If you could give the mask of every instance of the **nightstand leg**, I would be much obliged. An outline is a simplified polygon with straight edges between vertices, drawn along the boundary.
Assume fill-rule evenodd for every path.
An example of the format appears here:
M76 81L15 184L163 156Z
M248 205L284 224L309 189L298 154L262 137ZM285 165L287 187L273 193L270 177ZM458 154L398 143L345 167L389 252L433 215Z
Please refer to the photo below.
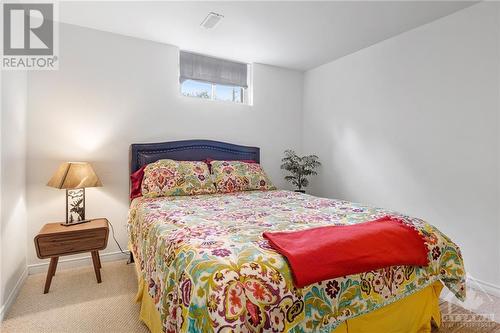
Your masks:
M96 277L98 283L101 283L101 278L99 264L99 260L97 251L91 251L92 258L93 262L93 265Z
M99 269L103 268L102 267L100 257L98 251L94 251L96 252L97 261L98 259Z
M54 276L57 265L58 259L58 257L52 257L50 261L49 268L47 274L46 281L44 289L44 294L48 293L49 291L52 279L53 275Z
M53 267L53 272L52 276L55 276L56 268L57 270L58 261L59 257L55 257L54 268Z

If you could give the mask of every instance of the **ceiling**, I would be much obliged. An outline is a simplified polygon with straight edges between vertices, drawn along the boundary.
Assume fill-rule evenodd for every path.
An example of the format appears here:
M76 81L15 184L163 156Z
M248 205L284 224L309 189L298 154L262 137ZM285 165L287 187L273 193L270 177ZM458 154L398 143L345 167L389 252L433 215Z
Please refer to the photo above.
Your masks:
M247 1L233 2L166 2L122 1L96 2L83 1L79 2L61 2L59 10L60 21L110 32L175 45L182 49L250 63L254 62L301 70L307 70L336 59L469 6L475 2L453 1L401 1L387 2L383 1L287 2L280 1L268 2ZM216 28L209 30L200 27L200 23L211 10L225 16Z

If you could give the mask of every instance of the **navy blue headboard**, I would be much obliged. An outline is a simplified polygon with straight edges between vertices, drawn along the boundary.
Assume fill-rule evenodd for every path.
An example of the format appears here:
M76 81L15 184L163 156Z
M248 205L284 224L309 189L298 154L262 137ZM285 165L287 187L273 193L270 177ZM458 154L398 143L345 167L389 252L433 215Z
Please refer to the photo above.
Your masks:
M183 141L177 141L158 143L146 143L132 144L130 147L130 174L136 171L145 165L156 161L162 159L201 161L210 158L216 160L253 160L260 164L260 149L257 147L250 147L209 140L185 140Z

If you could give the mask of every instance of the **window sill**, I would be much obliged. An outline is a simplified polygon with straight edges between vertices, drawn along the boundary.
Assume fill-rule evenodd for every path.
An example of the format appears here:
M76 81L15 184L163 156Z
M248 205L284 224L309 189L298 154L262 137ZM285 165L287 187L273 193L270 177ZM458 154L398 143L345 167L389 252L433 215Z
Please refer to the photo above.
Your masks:
M253 104L243 102L243 103L232 102L232 101L217 100L205 98L202 98L194 96L187 96L182 94L178 94L182 97L180 98L184 98L188 100L197 100L201 102L206 102L219 103L225 105L244 106L253 106Z

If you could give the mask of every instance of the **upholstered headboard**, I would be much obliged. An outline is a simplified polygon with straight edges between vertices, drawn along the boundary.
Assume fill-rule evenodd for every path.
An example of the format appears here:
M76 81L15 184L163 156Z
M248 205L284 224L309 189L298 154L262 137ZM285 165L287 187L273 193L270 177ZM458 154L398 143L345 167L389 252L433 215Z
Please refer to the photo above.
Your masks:
M132 144L130 147L130 154L129 158L130 164L130 174L136 171L145 165L156 161L162 159L201 161L209 158L219 160L253 160L260 163L260 149L257 147L250 147L209 140L185 140L183 141L177 141L158 143L144 143Z

